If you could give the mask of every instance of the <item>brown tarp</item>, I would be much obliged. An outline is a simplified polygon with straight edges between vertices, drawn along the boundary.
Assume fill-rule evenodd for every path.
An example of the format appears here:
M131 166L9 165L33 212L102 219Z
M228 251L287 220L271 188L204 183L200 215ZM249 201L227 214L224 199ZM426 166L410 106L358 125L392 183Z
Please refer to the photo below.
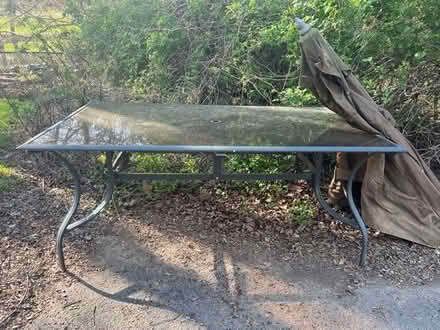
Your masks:
M312 28L300 37L300 43L302 54L302 73L300 83L302 87L311 89L323 104L347 120L351 125L368 133L381 135L396 143L401 145L408 149L409 153L389 154L378 154L371 157L368 161L363 179L361 203L362 215L368 225L382 232L432 247L440 247L440 183L434 174L424 162L416 150L394 125L394 120L388 111L376 104L331 47L316 29Z

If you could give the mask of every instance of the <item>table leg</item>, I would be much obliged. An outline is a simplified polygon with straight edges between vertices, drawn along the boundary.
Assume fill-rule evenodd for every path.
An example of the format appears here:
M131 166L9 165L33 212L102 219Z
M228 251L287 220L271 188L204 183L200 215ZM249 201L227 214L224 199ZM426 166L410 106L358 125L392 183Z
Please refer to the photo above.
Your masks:
M58 264L62 271L66 271L63 248L63 239L66 231L70 231L94 219L108 204L111 201L113 192L113 169L112 164L113 152L107 152L105 165L107 181L103 199L99 205L88 215L73 223L69 224L79 205L81 196L80 183L80 177L74 166L64 157L59 153L54 153L59 160L67 167L72 176L74 186L73 189L73 197L72 204L68 212L64 218L57 232L56 245L56 255Z
M355 178L358 171L362 166L368 159L370 155L369 155L362 159L359 160L352 172L347 184L347 196L350 208L360 231L361 237L361 249L360 262L360 266L365 266L367 257L368 247L368 232L366 226L362 217L354 201L353 196L353 191L352 187L354 178Z
M213 174L216 181L218 181L223 177L224 173L224 162L226 155L224 154L214 154L213 157L213 162L214 160L213 167Z
M314 167L312 168L313 172L312 181L312 188L314 192L315 196L322 207L332 216L339 221L352 226L358 229L358 224L352 220L343 216L339 214L332 208L330 206L327 202L322 195L321 188L321 181L322 159L322 154L313 154L313 161Z
M56 251L57 261L60 268L64 271L66 271L64 259L63 246L63 239L65 231L72 217L75 213L79 205L80 199L81 197L80 180L78 173L72 164L65 158L58 153L55 152L54 154L67 168L72 176L73 182L73 191L72 204L68 212L65 216L58 230L56 238Z
M314 193L320 204L328 213L341 222L351 225L360 230L361 238L360 247L361 245L360 260L359 265L363 267L366 263L368 248L368 232L365 224L354 201L353 197L352 184L357 172L368 158L368 156L358 162L355 167L349 179L347 186L347 196L349 203L355 222L335 212L324 199L322 195L320 186L321 182L322 158L322 154L313 154L314 168L313 179L312 177L313 184L312 184Z
M126 152L119 152L116 156L114 161L113 164L113 170L118 172L126 170L128 168L130 159L130 153Z

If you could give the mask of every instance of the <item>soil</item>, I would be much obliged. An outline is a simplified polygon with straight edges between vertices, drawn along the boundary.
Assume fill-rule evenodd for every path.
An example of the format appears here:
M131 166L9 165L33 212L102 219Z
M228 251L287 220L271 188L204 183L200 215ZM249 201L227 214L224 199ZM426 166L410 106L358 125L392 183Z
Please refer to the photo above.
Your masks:
M55 239L57 228L70 204L71 194L68 174L46 157L35 158L21 153L3 153L0 159L16 169L20 181L9 191L0 192L0 328L16 329L25 327L32 328L191 328L339 328L379 328L432 327L440 321L439 298L440 251L370 231L368 263L365 268L358 268L359 248L359 233L351 227L335 222L318 208L310 222L297 223L289 217L288 206L296 200L305 199L316 202L307 184L302 182L287 187L288 194L240 189L232 185L183 186L170 192L151 194L148 186L136 190L125 188L116 195L116 202L94 221L68 234L65 240L65 258L70 273L60 272L55 259ZM96 178L83 179L83 195L79 215L86 215L96 204L103 187ZM83 167L90 159L74 159L85 174L89 169Z

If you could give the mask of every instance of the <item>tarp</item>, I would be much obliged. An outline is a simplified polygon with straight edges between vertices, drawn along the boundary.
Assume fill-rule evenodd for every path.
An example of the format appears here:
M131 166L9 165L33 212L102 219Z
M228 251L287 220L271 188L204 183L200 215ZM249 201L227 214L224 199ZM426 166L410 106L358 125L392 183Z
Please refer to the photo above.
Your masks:
M431 247L440 247L440 182L426 164L413 146L394 125L395 121L387 110L376 104L359 82L352 74L349 67L343 62L328 43L315 28L311 28L299 38L302 55L302 71L300 85L305 88L311 89L314 94L326 106L338 114L354 127L372 134L378 134L408 149L409 153L383 154L378 154L371 157L368 161L362 182L361 208L363 218L368 225L382 232Z

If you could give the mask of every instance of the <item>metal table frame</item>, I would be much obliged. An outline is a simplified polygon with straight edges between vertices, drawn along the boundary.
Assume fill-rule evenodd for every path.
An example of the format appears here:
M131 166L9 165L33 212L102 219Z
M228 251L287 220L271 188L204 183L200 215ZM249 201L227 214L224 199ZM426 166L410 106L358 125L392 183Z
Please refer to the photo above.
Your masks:
M178 180L191 181L195 180L204 181L212 180L218 182L232 180L264 180L269 181L280 180L295 181L299 179L305 179L311 182L314 193L321 206L332 216L339 221L351 225L360 230L360 267L366 264L368 245L368 234L366 226L353 199L352 185L358 171L370 156L377 154L389 154L407 152L405 148L390 141L381 136L371 136L376 140L376 144L366 145L353 145L353 141L341 145L309 145L305 144L291 145L276 144L267 146L257 145L192 145L188 144L176 145L137 143L139 144L67 144L54 144L34 143L37 139L56 127L87 109L87 104L18 147L17 149L32 152L52 152L67 167L73 179L73 194L72 205L63 220L58 230L56 240L56 250L57 262L62 270L66 271L63 248L63 240L65 233L84 225L95 218L112 201L114 186L119 183L128 182L141 182L157 180ZM131 153L203 153L210 154L213 159L213 173L185 174L168 173L164 174L152 173L126 173L123 165ZM331 208L323 197L321 189L322 154L338 152L349 153L360 153L364 155L356 165L346 185L347 198L354 220L344 217ZM102 200L87 216L74 221L74 216L78 208L81 198L80 177L74 166L63 156L63 152L101 152L106 154L105 167L105 188ZM308 170L301 173L255 174L224 173L224 157L229 153L233 154L242 153L295 154L302 160ZM331 142L323 141L324 144Z
M391 152L384 147L369 147L370 152L365 152L365 156L358 162L347 183L346 188L347 196L350 208L353 214L354 220L344 217L331 208L323 197L321 190L322 157L324 153L333 152L332 147L319 147L323 150L313 152L309 146L309 152L303 152L300 147L296 154L309 169L303 173L257 174L224 173L224 163L225 153L211 152L214 164L212 173L186 174L168 173L164 174L150 173L125 173L122 165L131 153L109 151L105 152L105 188L102 200L88 215L71 223L79 205L81 197L80 177L74 166L58 151L52 152L66 166L73 178L73 194L72 205L63 220L58 230L56 240L56 249L57 263L62 270L66 271L63 247L63 240L65 233L84 225L95 218L111 202L115 185L119 183L138 182L150 182L154 180L174 180L192 181L197 180L206 181L213 180L217 182L232 180L242 180L246 181L259 180L273 181L280 180L295 181L301 179L311 181L314 194L322 207L337 220L350 225L360 230L360 256L359 265L363 267L366 263L368 246L368 233L367 228L354 201L352 187L353 181L358 171L371 155L381 152ZM189 154L189 150L184 150Z

